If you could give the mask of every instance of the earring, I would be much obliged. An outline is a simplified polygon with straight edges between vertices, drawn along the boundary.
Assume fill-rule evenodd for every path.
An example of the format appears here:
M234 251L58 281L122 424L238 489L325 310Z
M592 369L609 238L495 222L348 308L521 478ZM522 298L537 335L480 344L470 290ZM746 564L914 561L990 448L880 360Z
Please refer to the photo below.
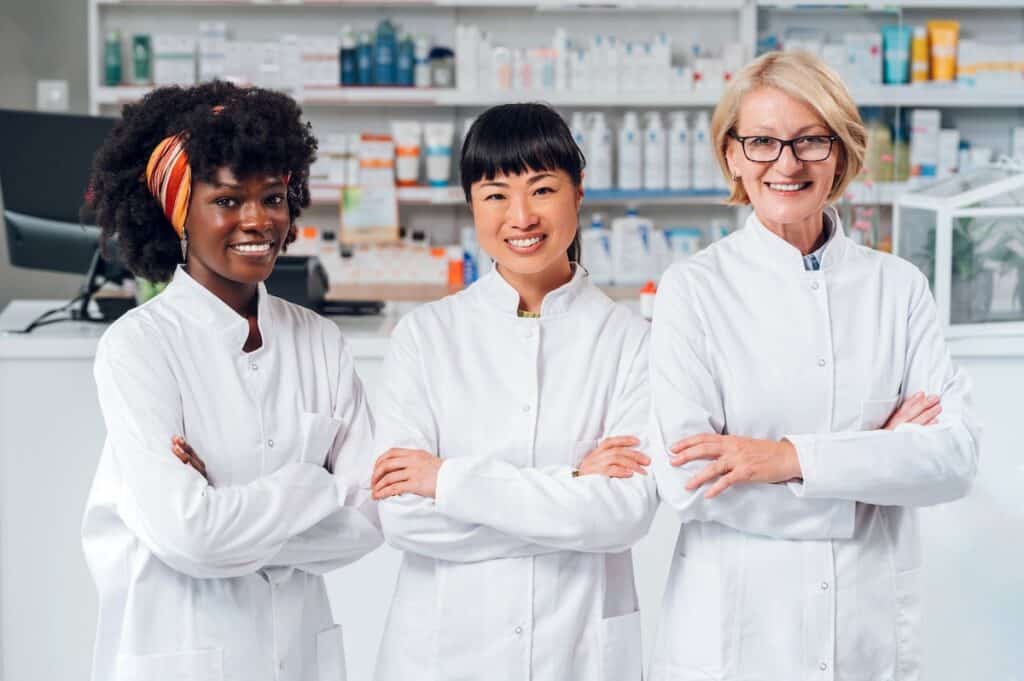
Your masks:
M187 262L188 240L187 231L183 230L182 237L180 241L181 254L182 258L182 262Z

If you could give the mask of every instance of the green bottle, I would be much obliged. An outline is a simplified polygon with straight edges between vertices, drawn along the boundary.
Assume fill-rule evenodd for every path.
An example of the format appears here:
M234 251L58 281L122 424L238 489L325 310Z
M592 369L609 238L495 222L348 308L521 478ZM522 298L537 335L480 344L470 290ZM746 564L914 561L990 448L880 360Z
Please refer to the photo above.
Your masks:
M104 84L108 86L116 86L121 84L122 80L122 69L121 36L120 31L116 30L112 30L107 33L104 49Z
M135 84L149 84L152 78L151 71L151 49L150 36L147 34L134 34L132 41L133 69L133 80Z

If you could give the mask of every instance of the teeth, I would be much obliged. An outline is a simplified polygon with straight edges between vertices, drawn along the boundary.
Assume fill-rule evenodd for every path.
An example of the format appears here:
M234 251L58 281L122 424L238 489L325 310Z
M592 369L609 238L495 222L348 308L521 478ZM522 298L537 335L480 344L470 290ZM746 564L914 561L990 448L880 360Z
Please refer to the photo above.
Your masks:
M769 186L772 190L789 192L801 190L807 183L788 184L770 183Z
M522 239L511 239L507 242L514 247L521 248L527 248L533 246L541 241L541 237L532 237L534 238Z
M231 247L240 252L247 253L262 253L270 251L270 243L236 244Z

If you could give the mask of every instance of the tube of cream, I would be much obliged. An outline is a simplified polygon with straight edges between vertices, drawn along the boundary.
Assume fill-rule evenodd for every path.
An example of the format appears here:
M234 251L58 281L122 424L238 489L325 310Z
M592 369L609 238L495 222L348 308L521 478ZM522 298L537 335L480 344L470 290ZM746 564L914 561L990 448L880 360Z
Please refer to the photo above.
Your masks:
M419 163L421 152L422 124L417 121L405 121L398 120L390 122L395 143L396 163L396 183L400 186L416 186L419 181Z
M448 186L451 172L452 142L454 131L454 122L437 122L424 124L424 135L426 146L426 165L428 184L432 186Z

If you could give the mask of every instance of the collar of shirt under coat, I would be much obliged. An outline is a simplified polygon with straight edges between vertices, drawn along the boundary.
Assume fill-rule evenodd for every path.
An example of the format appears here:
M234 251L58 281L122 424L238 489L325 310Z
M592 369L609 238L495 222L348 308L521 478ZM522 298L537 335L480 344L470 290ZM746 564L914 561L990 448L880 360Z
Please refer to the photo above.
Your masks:
M520 294L509 284L496 268L479 280L473 287L482 303L503 314L518 317ZM540 316L544 318L567 312L575 299L585 287L588 280L588 276L585 269L573 263L573 276L569 282L547 293L542 302Z
M767 256L764 260L765 264L774 268L796 272L806 272L804 256L798 249L763 225L754 212L748 216L743 232L747 232ZM832 267L841 260L848 246L848 241L837 211L829 205L825 210L825 225L831 224L831 233L823 246L814 252L817 256L822 270Z
M190 319L222 340L225 345L241 353L249 334L248 320L237 312L187 273L183 266L179 265L176 270L170 283L159 295L184 311ZM261 282L258 286L258 297L257 318L264 348L272 334L273 318L265 284Z

